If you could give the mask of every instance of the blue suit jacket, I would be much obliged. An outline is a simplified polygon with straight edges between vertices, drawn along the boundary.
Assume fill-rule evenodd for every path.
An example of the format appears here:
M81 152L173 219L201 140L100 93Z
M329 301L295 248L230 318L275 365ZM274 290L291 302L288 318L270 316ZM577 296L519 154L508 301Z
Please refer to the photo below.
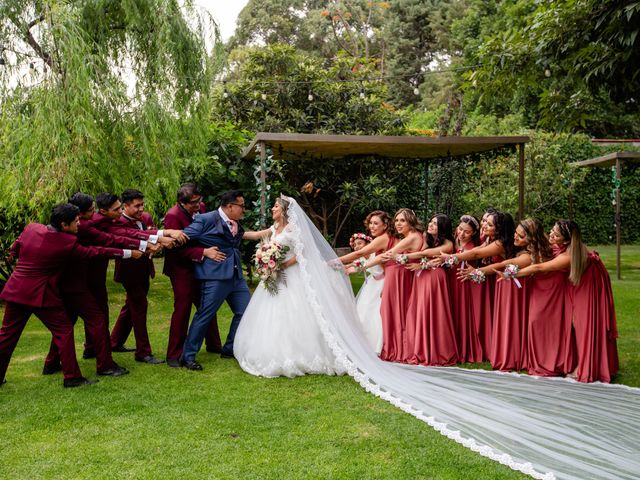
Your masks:
M194 278L201 280L226 280L234 278L243 278L240 252L239 247L244 231L238 223L238 231L235 238L231 233L229 228L216 209L215 211L196 216L193 222L184 229L184 233L190 238L206 248L214 246L226 255L226 259L222 262L217 262L207 258L201 263L194 265Z

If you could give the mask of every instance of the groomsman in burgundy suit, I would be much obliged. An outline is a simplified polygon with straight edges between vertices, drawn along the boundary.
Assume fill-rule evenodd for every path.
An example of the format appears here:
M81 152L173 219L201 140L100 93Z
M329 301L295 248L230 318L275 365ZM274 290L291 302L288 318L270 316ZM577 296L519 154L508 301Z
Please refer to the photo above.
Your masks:
M78 227L78 208L68 203L54 206L49 225L29 223L11 248L11 255L18 260L16 268L7 282L0 296L6 303L2 327L0 329L0 384L4 382L4 377L12 354L29 317L34 313L52 333L60 354L65 387L73 387L96 383L82 376L76 358L72 324L65 311L59 289L59 277L65 265L78 259L86 259L101 255L129 257L133 253L129 250L81 246L75 234Z
M174 309L171 319L168 345L167 350L167 365L176 368L181 366L179 362L187 334L192 305L198 306L200 295L199 280L194 278L194 264L201 263L205 257L213 259L224 257L216 247L206 248L187 244L185 247L168 250L165 255L163 273L170 278L174 295ZM182 230L191 224L195 216L200 213L204 213L201 209L202 196L198 193L194 184L186 183L180 187L177 193L177 203L168 210L164 218L164 224L166 228ZM207 352L220 353L222 348L217 321L215 313L205 339Z
M89 271L89 260L79 260L66 266L63 271L60 282L60 288L67 313L74 325L78 316L82 318L84 322L87 344L91 345L91 351L85 349L84 358L96 358L97 374L104 376L120 376L129 373L127 369L121 367L114 362L111 353L108 319L88 287ZM126 237L117 236L98 230L91 226L90 221L95 211L93 196L78 192L70 198L69 203L78 207L80 212L77 236L81 245L132 249L135 257L141 256L147 245L145 241ZM43 369L43 374L51 374L61 370L60 359L56 345L53 341Z
M122 308L111 333L111 340L112 348L124 344L133 327L136 343L135 360L143 363L154 364L164 363L164 361L152 355L147 328L147 311L148 305L147 296L150 285L150 278L155 277L155 269L151 258L146 258L139 262L128 260L116 260L114 280L122 284L126 292L126 301ZM126 189L120 198L124 206L122 214L119 220L120 224L131 229L137 229L142 232L157 231L150 215L144 211L144 196L141 191L134 189Z
M159 245L170 248L177 239L185 238L181 232L166 230L141 230L136 226L123 225L120 221L122 210L122 204L119 198L111 193L105 192L96 195L96 205L98 209L91 219L90 225L96 229L115 235L134 238L146 242L148 250L152 251ZM109 318L108 298L106 284L106 277L108 266L108 259L95 259L89 262L89 287L108 320ZM120 344L112 345L112 352L130 352L135 350L124 345L124 339ZM125 339L131 331L133 325L129 324ZM88 338L87 350L91 353L91 346Z

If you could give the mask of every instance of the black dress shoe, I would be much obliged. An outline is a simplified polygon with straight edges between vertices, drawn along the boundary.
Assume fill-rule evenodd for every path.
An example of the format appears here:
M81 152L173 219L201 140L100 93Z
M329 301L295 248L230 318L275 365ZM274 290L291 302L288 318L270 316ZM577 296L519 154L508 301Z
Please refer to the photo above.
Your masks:
M49 365L45 364L42 371L43 376L44 375L50 375L62 371L62 367L60 363Z
M88 350L85 349L83 352L82 358L85 359L92 359L96 357L95 352Z
M78 387L86 385L93 385L99 382L96 380L90 380L84 377L75 377L77 378L65 379L63 383L64 388L71 388Z
M173 368L177 368L181 367L180 360L178 359L167 359L166 362L168 366Z
M131 373L126 368L118 366L119 365L115 365L110 369L98 372L96 373L100 376L108 376L117 377L125 375Z
M233 353L223 352L225 351L221 352L220 357L224 359L233 359L235 358Z
M203 368L198 362L194 361L188 361L180 360L180 366L184 368L186 368L190 370L199 371L203 370Z
M112 347L112 352L135 352L135 348L131 348L127 347L124 345L119 345L113 348Z
M149 355L142 358L135 358L136 361L139 362L150 364L160 364L165 363L164 360L157 358L152 355Z

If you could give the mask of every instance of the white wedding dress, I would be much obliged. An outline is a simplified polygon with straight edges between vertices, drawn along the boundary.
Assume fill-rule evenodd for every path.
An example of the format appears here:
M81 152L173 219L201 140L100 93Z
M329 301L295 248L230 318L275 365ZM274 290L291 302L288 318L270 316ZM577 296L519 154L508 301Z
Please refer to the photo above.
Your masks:
M239 325L234 342L234 354L242 369L253 375L272 378L280 376L293 377L308 374L345 374L345 369L336 363L335 357L324 339L307 298L301 275L300 266L296 263L285 270L285 279L280 281L278 294L272 295L260 284L255 291ZM271 227L271 240L290 248L285 259L290 259L294 254L293 234L291 226L286 226L281 233L276 234L275 228Z
M377 354L381 352L383 341L382 321L380 312L381 300L381 295L384 284L384 270L382 265L376 265L367 269L365 273L365 280L356 297L357 310L363 331L372 350ZM376 254L372 254L369 259L374 258Z
M286 199L291 202L287 212L290 226L283 240L291 244L298 263L276 297L258 288L239 326L235 352L243 368L251 373L270 376L316 372L325 368L329 374L345 371L367 391L387 401L429 425L443 435L484 456L538 479L637 479L640 471L640 389L608 384L581 384L564 378L542 378L499 372L448 367L428 367L390 363L380 360L371 348L363 331L349 280L333 250L294 199Z

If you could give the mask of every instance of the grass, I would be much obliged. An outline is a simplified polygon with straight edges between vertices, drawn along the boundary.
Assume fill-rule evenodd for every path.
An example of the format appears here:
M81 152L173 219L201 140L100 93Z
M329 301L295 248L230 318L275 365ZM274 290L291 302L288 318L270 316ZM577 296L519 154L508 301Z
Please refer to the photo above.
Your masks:
M135 363L132 354L114 354L117 361L131 370L131 374L119 379L103 378L98 385L72 390L62 389L60 375L42 376L40 372L51 336L38 320L30 321L14 354L0 397L1 479L167 479L178 478L187 479L390 478L425 479L511 479L528 478L480 456L441 436L430 427L383 401L366 393L349 377L308 376L295 379L261 379L243 373L235 362L202 352L198 357L206 370L199 372ZM640 245L623 247L623 281L613 281L618 318L621 373L615 381L640 387L640 295ZM170 283L160 274L153 282L150 294L149 327L154 354L164 357L172 302ZM124 299L120 285L110 285L112 319ZM610 271L614 271L615 251L610 246L599 249ZM82 371L93 378L96 363L80 359ZM226 333L230 315L226 305L221 313L221 330ZM77 339L83 335L81 326L76 328Z

